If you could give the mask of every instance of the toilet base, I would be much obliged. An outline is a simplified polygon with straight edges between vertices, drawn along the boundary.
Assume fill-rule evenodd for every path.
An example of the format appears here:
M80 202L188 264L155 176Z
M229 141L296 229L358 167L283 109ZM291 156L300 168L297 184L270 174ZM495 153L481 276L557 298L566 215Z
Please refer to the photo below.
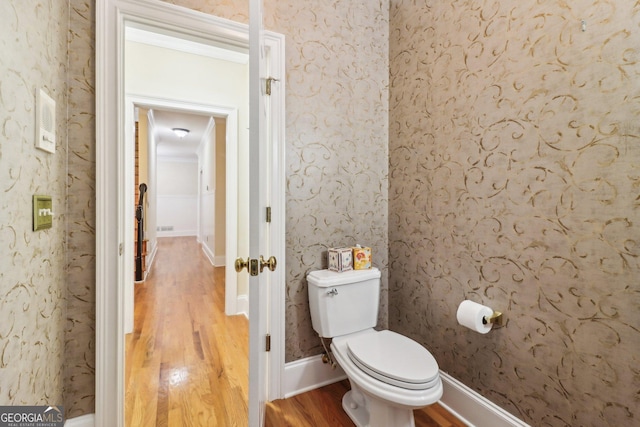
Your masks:
M363 401L362 404L356 403L356 399L354 399L354 395L353 390L349 390L351 391L346 392L342 399L342 405L344 410L354 423L358 427L365 427L369 426L369 413Z
M366 396L350 381L352 389L345 394L342 399L342 405L344 410L357 427L386 427L390 426L399 427L415 427L415 423L413 410L388 405L379 400Z

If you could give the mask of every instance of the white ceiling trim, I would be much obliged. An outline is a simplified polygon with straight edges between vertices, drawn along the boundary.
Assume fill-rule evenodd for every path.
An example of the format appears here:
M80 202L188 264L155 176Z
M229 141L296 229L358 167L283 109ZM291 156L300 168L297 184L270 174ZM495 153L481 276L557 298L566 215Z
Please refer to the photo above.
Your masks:
M232 51L214 46L174 37L149 31L143 29L127 26L125 29L125 40L155 46L212 58L242 64L247 64L249 59L249 55L241 52Z

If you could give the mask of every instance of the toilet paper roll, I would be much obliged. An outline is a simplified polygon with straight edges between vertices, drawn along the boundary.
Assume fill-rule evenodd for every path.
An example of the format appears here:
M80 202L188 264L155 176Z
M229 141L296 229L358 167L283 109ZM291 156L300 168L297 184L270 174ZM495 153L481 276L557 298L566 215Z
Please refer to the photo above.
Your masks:
M457 312L457 319L459 324L477 332L484 334L488 333L492 327L491 323L483 324L483 318L486 317L487 319L493 314L493 310L488 307L469 300L464 300L459 306Z

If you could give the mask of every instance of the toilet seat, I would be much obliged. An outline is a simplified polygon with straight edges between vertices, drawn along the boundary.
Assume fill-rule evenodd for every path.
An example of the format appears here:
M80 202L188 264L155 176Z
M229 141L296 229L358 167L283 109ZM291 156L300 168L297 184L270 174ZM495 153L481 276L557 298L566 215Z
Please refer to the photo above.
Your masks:
M432 387L424 389L409 389L404 386L397 386L377 378L366 372L355 363L349 355L348 343L361 335L378 334L385 331L377 331L373 329L369 329L332 338L331 349L337 363L343 369L351 384L352 388L356 388L370 399L370 404L376 405L380 404L384 407L392 407L408 410L411 415L411 409L417 409L435 403L442 397L443 391L442 381L438 373ZM413 425L411 424L395 423L390 425Z
M388 384L412 390L425 390L440 384L438 366L434 357L422 346L409 338L391 331L384 330L378 332L354 336L347 340L347 353L352 362L369 375Z

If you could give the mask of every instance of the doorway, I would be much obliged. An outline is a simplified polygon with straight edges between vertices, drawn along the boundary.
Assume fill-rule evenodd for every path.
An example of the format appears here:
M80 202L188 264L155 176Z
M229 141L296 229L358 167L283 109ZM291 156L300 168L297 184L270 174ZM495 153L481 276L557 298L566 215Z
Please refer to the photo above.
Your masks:
M248 44L248 27L163 2L135 0L103 0L97 9L96 22L96 237L96 426L122 426L124 419L124 338L124 292L121 286L125 281L123 264L132 254L132 249L124 246L127 219L130 215L124 209L126 195L131 191L124 191L125 173L125 102L122 71L122 43L126 25L152 26L161 31L177 31L187 39L204 38L213 45L225 44L245 49ZM280 397L280 386L284 366L284 107L284 39L280 35L270 33L267 37L267 45L272 52L272 77L282 83L272 94L273 114L270 131L273 135L273 164L274 176L272 221L273 253L279 260L279 269L271 275L274 286L269 288L269 300L271 348L269 355L270 376L268 394L270 400ZM262 337L250 335L250 340L257 344Z
M214 121L219 119L225 121L224 148L225 155L224 164L226 170L224 191L225 221L225 256L224 260L226 289L225 296L225 313L229 315L242 314L242 305L238 302L246 299L246 288L238 288L239 279L233 269L234 254L243 249L238 240L239 214L247 207L238 202L238 195L242 188L238 178L240 166L238 152L241 147L238 135L238 108L192 103L142 96L127 95L126 100L126 119L131 122L126 124L126 129L134 129L134 108L144 108L151 112L150 119L153 123L154 111L185 115L205 115ZM155 235L161 233L155 229L164 225L158 223L155 211L158 207L157 184L153 181L148 183L147 197L152 209L150 209L150 240L149 247L152 253L156 247ZM125 167L124 188L133 188L134 178L133 172L134 132L125 135L124 150L127 154L123 159L128 163ZM126 279L124 294L124 318L125 334L133 330L133 310L134 282ZM154 180L157 167L154 162L157 153L158 141L151 141L149 145L149 177ZM126 257L123 261L125 271L124 278L130 278L134 267ZM134 201L130 194L126 194L125 211L131 211ZM125 230L133 230L133 217L129 216L124 219ZM133 231L124 233L124 240L127 247L132 245ZM168 128L164 132L171 132Z
M215 46L208 45L206 40L183 39L181 34L147 26L134 26L128 25L125 30L126 40L124 47L124 80L126 120L132 120L134 105L159 112L155 121L158 128L153 142L166 147L171 141L171 129L162 119L164 112L180 115L206 115L227 121L226 132L226 159L225 166L227 171L225 207L226 237L224 254L231 254L226 257L226 291L225 312L229 315L247 312L247 277L239 276L233 270L234 254L246 252L249 238L246 225L248 202L246 195L248 166L246 157L237 154L248 150L248 53L235 46L228 46L220 43ZM127 302L133 298L133 289L126 290L125 322L126 330L131 331L132 306ZM132 153L134 144L130 133L135 128L132 121L124 125L129 131L125 136L125 153ZM192 143L196 145L200 142L192 132L176 144ZM154 185L149 187L149 201L153 203L157 197ZM125 186L132 186L131 177L125 176ZM155 226L171 227L171 224L149 224ZM152 238L149 243L151 251L156 243ZM126 258L124 269L132 268ZM130 163L125 171L133 170ZM177 147L173 152L181 152Z
M225 183L226 179L216 177L216 171L227 169L215 159L225 160L225 155L217 155L216 151L224 153L227 144L226 129L227 116L216 119L210 115L216 111L189 110L171 111L160 108L153 100L137 98L138 120L142 129L148 118L148 172L146 176L148 203L145 216L149 224L148 244L155 256L150 272L143 282L137 282L131 292L131 329L125 338L126 381L125 408L125 426L167 425L176 421L204 425L246 424L247 393L248 377L248 323L245 316L225 316L225 276L224 259L221 266L215 267L214 223L216 203L225 206L224 201L216 200L216 180ZM189 130L189 136L172 137L171 129L180 127ZM233 396L232 400L217 398L216 391ZM228 144L232 152L238 141L231 139ZM232 169L231 175L237 174L237 167ZM223 131L216 139L216 130Z

